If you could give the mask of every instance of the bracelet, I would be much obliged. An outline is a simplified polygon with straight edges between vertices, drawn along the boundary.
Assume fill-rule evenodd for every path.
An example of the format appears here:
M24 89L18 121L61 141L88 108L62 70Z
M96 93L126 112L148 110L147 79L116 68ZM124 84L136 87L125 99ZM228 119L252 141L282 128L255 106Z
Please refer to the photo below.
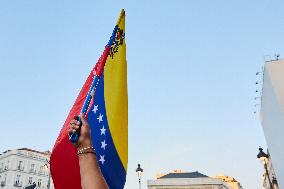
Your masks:
M93 146L89 146L91 147L86 147L81 149L77 151L77 155L83 154L87 152L90 153L91 152L95 153L95 148L94 150ZM92 151L89 150L90 148L91 150Z
M86 147L79 150L76 152L78 153L82 151L84 151L88 149L94 149L93 146L88 146L90 147Z
M84 154L91 153L96 155L95 151L93 150L91 151L85 151L79 152L78 151L77 156Z

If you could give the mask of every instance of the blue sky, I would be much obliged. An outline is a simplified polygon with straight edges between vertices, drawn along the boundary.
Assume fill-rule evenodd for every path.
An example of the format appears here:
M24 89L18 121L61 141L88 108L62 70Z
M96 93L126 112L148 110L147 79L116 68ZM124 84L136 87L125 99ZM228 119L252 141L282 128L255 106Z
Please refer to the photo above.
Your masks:
M34 148L40 150L51 149L74 101L90 70L96 62L109 38L121 8L126 10L126 32L128 71L129 115L129 168L126 189L132 189L137 187L136 167L139 162L144 169L143 188L146 188L146 180L154 178L156 173L180 169L187 171L197 171L210 176L222 173L233 176L246 188L261 188L262 166L256 157L259 145L266 147L264 136L257 115L253 115L257 85L253 84L259 79L255 74L264 63L263 56L284 52L283 24L284 18L282 8L284 3L279 0L227 1L223 0L209 1L101 1L56 1L16 0L0 2L0 86L1 124L0 151L22 147Z

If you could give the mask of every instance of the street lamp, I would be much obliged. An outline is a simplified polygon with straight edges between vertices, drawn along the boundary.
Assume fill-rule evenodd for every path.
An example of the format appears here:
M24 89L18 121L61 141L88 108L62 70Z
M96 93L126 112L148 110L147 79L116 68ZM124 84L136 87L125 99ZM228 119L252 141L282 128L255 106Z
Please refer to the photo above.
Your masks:
M139 182L139 189L141 189L141 178L143 173L143 169L141 167L139 163L138 166L136 170L138 176Z
M47 189L50 189L50 178L51 176L49 168L50 166L50 161L46 159L46 163L44 165L45 169L48 170L48 178Z
M270 188L271 189L273 189L269 174L267 166L269 155L263 152L263 150L260 146L259 148L259 152L257 156L257 158L261 160L261 161L264 165L265 171L269 182Z

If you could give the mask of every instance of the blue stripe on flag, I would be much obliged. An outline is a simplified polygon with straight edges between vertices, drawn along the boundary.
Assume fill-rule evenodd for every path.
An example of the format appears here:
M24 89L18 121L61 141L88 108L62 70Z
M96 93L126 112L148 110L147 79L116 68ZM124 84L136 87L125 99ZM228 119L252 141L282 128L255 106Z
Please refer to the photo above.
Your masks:
M97 154L97 159L103 175L108 184L109 188L114 189L123 189L124 187L126 176L126 172L121 161L114 145L111 134L109 128L107 118L104 97L104 74L101 77L95 93L95 97L88 116L88 121L91 128L92 142Z

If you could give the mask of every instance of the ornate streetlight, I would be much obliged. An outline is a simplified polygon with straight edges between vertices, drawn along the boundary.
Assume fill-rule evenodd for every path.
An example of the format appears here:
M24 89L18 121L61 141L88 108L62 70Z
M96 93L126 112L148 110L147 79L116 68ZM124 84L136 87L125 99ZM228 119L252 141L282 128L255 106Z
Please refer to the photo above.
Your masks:
M259 152L257 156L257 158L261 160L261 161L264 165L265 170L267 178L268 178L270 189L273 189L272 182L271 182L267 166L269 155L263 152L263 150L260 146L259 148Z
M141 189L141 178L143 173L143 169L141 167L139 163L138 166L136 170L139 182L139 189Z
M46 164L45 162L44 166L46 169L47 171L48 169L48 178L47 189L50 189L50 178L51 176L49 168L50 166L50 161L46 159Z

